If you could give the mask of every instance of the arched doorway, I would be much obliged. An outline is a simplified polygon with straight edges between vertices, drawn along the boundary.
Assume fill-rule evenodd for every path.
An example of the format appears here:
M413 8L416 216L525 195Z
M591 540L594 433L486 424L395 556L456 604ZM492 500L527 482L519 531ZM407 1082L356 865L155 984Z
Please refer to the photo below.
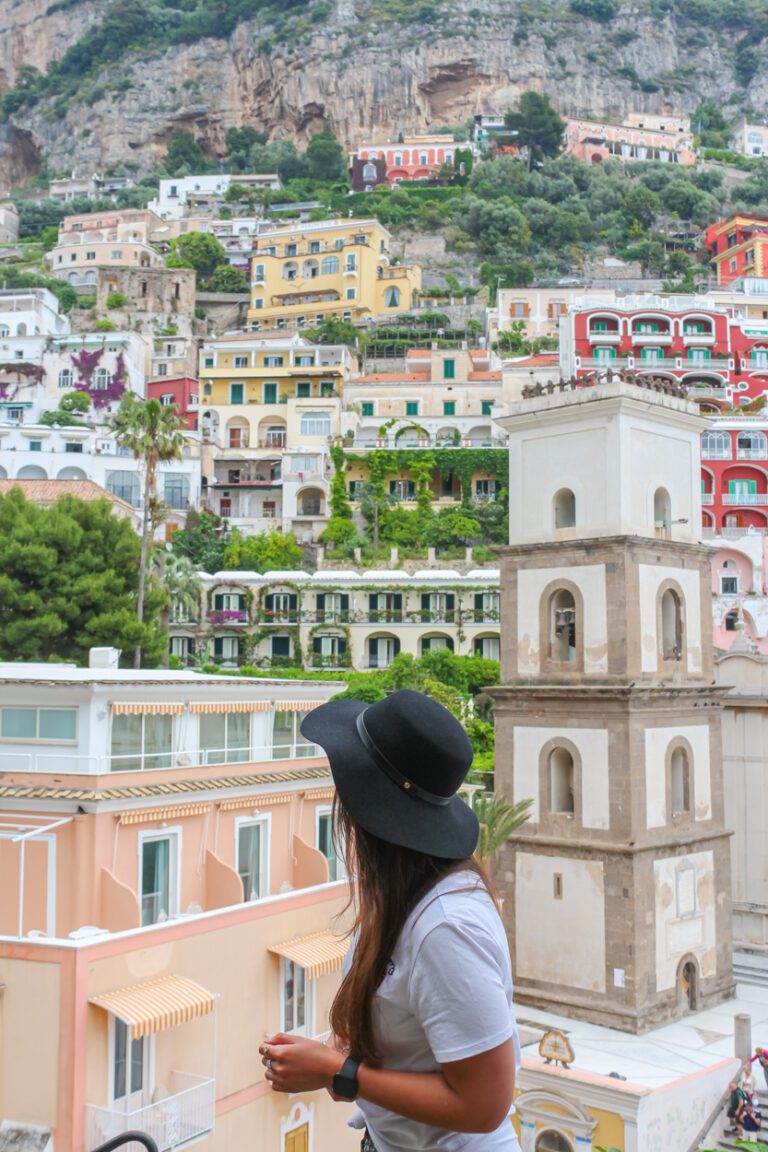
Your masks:
M698 1009L699 993L699 972L696 960L691 956L687 956L681 961L678 971L678 979L677 983L679 999L689 1012L693 1012Z

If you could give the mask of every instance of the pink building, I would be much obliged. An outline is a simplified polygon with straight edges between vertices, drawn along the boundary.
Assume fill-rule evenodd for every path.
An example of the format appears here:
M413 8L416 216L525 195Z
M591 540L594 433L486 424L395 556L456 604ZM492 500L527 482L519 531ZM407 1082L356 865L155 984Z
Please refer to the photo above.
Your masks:
M338 690L335 684L237 679L184 672L120 670L113 649L94 649L89 669L66 665L0 664L0 789L3 809L0 818L0 979L3 1025L0 1041L1 1115L15 1126L47 1129L55 1152L89 1152L113 1136L133 1129L151 1134L162 1151L193 1141L204 1152L261 1146L281 1152L356 1148L345 1124L349 1110L319 1093L296 1100L271 1093L258 1053L262 1036L282 1029L322 1037L347 940L336 919L346 902L344 872L330 841L331 778L324 755L300 735L301 716Z
M196 378L186 376L178 377L157 379L147 382L147 397L157 398L165 405L175 407L178 415L184 420L186 428L194 431L198 428L199 383Z
M394 184L404 181L423 180L436 176L444 164L453 164L457 145L449 135L419 135L404 138L403 142L378 144L363 144L350 154L350 160L373 161L383 157L386 163L386 176L389 183ZM377 180L376 164L370 163L368 170L363 166L361 176L365 183L375 184Z
M768 536L765 528L746 527L742 528L726 528L719 531L705 530L705 537L712 545L713 637L716 648L730 650L737 639L741 639L741 646L755 653L768 656Z
M611 158L627 161L657 160L688 166L697 162L690 126L679 120L670 117L670 124L661 128L661 117L647 117L648 123L638 117L632 117L620 125L589 120L566 119L565 151L587 163L599 163Z

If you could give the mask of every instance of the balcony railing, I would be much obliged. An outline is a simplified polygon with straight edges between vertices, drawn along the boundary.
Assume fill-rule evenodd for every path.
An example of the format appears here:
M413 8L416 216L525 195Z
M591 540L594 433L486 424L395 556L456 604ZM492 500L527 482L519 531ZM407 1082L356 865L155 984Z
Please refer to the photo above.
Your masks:
M720 537L728 539L737 539L746 535L768 535L768 529L766 528L753 525L746 525L742 526L727 526L719 528L705 527L702 528L702 539L714 539Z
M714 492L701 492L701 503L704 505L712 505L714 502Z
M768 505L768 492L751 492L744 491L740 492L730 492L723 494L723 503L729 505Z
M764 447L758 448L747 448L737 447L737 459L742 460L763 460L768 459L768 448Z
M699 385L689 385L689 399L693 400L704 399L724 399L728 399L727 388L710 385L701 386ZM706 458L714 459L718 458L731 459L730 451L727 455L719 456L710 456Z
M644 331L636 329L630 333L630 338L632 342L640 344L653 345L668 345L672 343L672 336L670 332L666 331Z
M70 753L65 750L50 752L0 752L0 772L65 774L70 775L95 775L119 772L147 772L174 769L191 769L236 763L258 764L281 760L321 756L322 752L317 745L302 742L278 741L270 745L220 749L198 749L94 755Z
M205 1078L181 1072L172 1072L170 1078L171 1094L156 1102L130 1111L121 1111L117 1107L105 1108L87 1105L88 1147L93 1148L126 1132L140 1131L150 1136L155 1142L160 1152L168 1152L203 1136L214 1129L215 1083L214 1078Z
M603 371L614 370L620 368L626 368L629 360L625 357L617 357L608 359L604 359L589 357L582 357L580 361L581 367L587 369L602 369Z
M685 346L698 345L712 345L715 341L715 336L713 332L697 332L693 330L683 330L683 343Z
M619 329L602 331L593 329L588 332L588 340L592 342L610 344L618 344L621 338Z

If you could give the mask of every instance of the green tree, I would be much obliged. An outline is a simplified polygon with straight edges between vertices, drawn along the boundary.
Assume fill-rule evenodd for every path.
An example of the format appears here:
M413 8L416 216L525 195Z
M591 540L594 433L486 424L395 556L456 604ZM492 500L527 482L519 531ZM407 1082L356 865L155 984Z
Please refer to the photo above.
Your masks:
M351 347L362 346L365 342L365 335L351 323L334 316L329 316L317 327L306 330L304 334L307 340L313 343L347 345Z
M171 243L171 252L166 261L168 267L186 267L195 269L201 282L207 280L220 265L227 263L226 252L220 242L211 233L191 232L174 239Z
M206 171L209 166L205 156L195 138L189 131L179 129L173 132L169 138L165 160L165 166L171 174L177 173L179 169L186 168L193 172L201 173Z
M136 611L139 622L143 621L150 547L155 528L163 519L164 507L157 497L157 470L160 463L180 459L184 442L183 423L174 408L163 406L158 399L141 400L132 392L125 392L114 420L117 442L132 453L135 458L142 461L144 469L143 510ZM137 645L134 651L134 668L141 668L141 646Z
M335 135L329 128L325 128L319 133L313 136L309 142L305 154L305 158L310 176L317 180L326 181L345 180L347 175L347 163L345 154Z
M375 474L372 468L370 480L356 486L355 493L355 498L359 501L362 512L370 527L372 545L375 553L379 550L380 540L383 515L396 504L396 500L385 488L383 477Z
M0 659L34 661L67 660L85 664L90 646L114 646L128 652L138 647L149 666L159 662L164 645L158 623L159 600L155 592L147 596L143 620L137 619L135 607L141 545L128 519L116 516L108 500L86 502L67 495L46 508L31 504L17 487L0 498Z
M303 560L302 550L294 534L290 532L285 533L276 530L243 537L236 529L230 537L223 554L223 568L232 570L264 572L270 570L287 570L300 568Z
M58 409L43 412L40 418L40 423L46 426L82 426L84 422L80 417L85 415L90 411L91 399L87 393L80 391L67 392L60 398Z
M719 149L726 149L730 146L731 138L730 126L724 115L720 104L712 100L705 100L700 103L692 115L692 123L694 131L703 147Z
M533 798L525 798L513 804L509 803L501 794L488 791L476 792L473 798L473 808L480 824L480 834L476 854L484 864L490 864L499 851L507 842L510 836L522 826L529 818L533 802Z
M246 293L248 289L248 282L245 274L242 269L234 267L228 263L224 263L215 268L206 286L211 291L225 293Z
M224 566L224 553L228 540L228 531L224 522L217 516L209 512L192 509L187 514L184 528L178 530L173 534L171 546L174 553L189 559L195 569L211 574L222 570Z
M529 91L523 93L518 100L517 108L509 110L505 115L505 125L509 129L517 132L517 140L519 145L528 149L529 169L536 162L548 157L556 156L562 148L566 124L551 104L547 95Z
M195 620L201 605L202 586L194 566L189 559L168 549L157 549L153 558L153 581L162 596L162 605L160 620L165 642L163 666L167 668L169 661L170 634L169 628L172 609L182 610L189 619Z
M616 0L570 0L570 7L572 11L594 21L602 23L608 23L616 16L619 7Z
M652 225L661 208L659 196L655 192L641 184L637 184L629 189L624 199L623 213L628 225L636 220L646 229Z

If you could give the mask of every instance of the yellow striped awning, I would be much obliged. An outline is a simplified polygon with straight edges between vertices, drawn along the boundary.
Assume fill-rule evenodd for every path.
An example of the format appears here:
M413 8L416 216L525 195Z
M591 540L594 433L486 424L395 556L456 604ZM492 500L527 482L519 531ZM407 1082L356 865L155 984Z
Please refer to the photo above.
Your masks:
M327 701L321 700L293 700L291 701L276 701L274 705L275 709L279 711L306 712L320 706Z
M229 713L249 713L270 711L270 701L261 699L259 700L220 702L191 702L190 707L190 712L196 714Z
M160 715L171 714L181 714L184 710L184 704L180 702L165 703L149 702L125 702L113 701L111 705L113 715L146 714Z
M300 793L288 793L273 794L267 793L236 798L222 801L219 805L220 811L224 812L247 808L254 809L259 809L289 802Z
M204 814L211 811L213 806L211 802L199 802L186 804L168 805L162 807L134 809L121 813L119 820L120 824L127 825L188 817Z
M349 937L336 935L327 929L317 933L292 939L269 947L269 951L276 955L290 960L304 968L308 979L315 979L320 976L332 973L340 969L349 947Z
M122 1021L130 1030L132 1038L136 1039L176 1027L212 1012L215 1006L215 996L191 979L174 975L168 975L135 985L129 986L91 998L90 1003L107 1011Z

